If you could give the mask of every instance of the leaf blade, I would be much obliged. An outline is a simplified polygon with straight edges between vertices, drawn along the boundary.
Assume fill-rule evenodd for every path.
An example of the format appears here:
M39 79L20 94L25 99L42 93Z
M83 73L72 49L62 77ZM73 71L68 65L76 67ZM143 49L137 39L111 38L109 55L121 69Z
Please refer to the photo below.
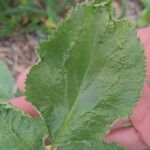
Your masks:
M59 26L53 36L47 41L41 44L39 51L41 58L41 62L32 69L27 80L27 98L40 110L48 125L50 137L52 141L52 145L58 145L62 143L77 141L86 141L101 140L112 122L119 117L125 116L129 115L134 104L139 97L141 89L143 85L145 73L145 68L143 49L139 43L132 25L124 20L116 21L110 17L111 15L109 11L110 7L110 3L102 5L89 4L77 7L70 15L66 21Z
M7 150L11 149L12 150L20 150L20 149L24 150L28 149L29 150L33 150L35 149L40 150L44 150L44 145L43 143L45 135L46 137L47 131L44 121L43 121L39 118L32 118L26 115L22 112L18 110L7 104L3 104L5 103L1 104L0 105L0 123L1 121L0 128L0 149Z
M7 100L12 98L13 96L13 92L14 80L9 70L8 69L8 68L4 62L2 61L0 61L0 99L3 100Z

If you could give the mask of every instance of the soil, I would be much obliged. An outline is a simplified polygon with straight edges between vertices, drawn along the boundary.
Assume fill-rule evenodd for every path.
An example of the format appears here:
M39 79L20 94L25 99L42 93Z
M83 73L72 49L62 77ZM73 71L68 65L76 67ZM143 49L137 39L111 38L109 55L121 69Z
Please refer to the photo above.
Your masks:
M35 63L37 59L36 50L36 49L38 45L38 41L35 36L27 34L23 36L24 35L20 35L17 33L12 33L14 34L9 37L5 38L1 38L0 41L0 59L4 60L9 67L14 77L14 78L18 78L17 77L22 71L23 70L28 67Z

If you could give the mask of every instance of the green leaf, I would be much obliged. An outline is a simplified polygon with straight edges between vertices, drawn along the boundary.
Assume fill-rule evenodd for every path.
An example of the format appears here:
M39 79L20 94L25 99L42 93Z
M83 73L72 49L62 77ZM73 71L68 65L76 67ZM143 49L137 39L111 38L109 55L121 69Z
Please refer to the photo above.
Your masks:
M93 0L95 3L107 3L112 0ZM92 1L92 0L91 0L91 1Z
M146 8L150 8L150 1L148 0L140 0L140 1Z
M95 3L97 5L105 5L107 3L112 2L112 0L86 0L89 2Z
M58 145L56 149L59 150L76 150L74 149L79 150L123 150L125 149L119 146L117 146L114 144L105 143L100 141L94 141L90 142L84 141L82 142L71 143L64 145L66 144Z
M40 63L32 68L27 80L27 99L30 101L39 109L47 123L49 129L49 133L52 143L52 149L56 150L59 145L66 145L70 143L82 143L83 147L79 145L78 150L88 147L85 143L92 145L89 149L97 149L94 143L102 140L111 123L119 117L125 116L126 117L130 114L132 109L139 97L143 85L145 74L145 59L143 49L136 36L136 33L133 25L124 20L116 21L111 17L110 4L109 2L104 5L96 5L92 3L88 3L84 5L79 6L69 14L68 18L57 27L57 29L51 37L47 41L42 42L38 51L40 55L41 59ZM77 149L75 146L64 148L68 150Z
M8 69L7 65L2 61L0 59L0 99L3 100L8 100L12 98L13 96L13 91L14 81L12 76L9 70Z
M38 118L32 118L26 115L22 112L18 110L16 110L11 106L7 104L0 104L0 149L3 150L44 150L43 140L47 133L45 123L42 119Z
M141 13L141 15L139 16L141 16L137 23L139 27L143 27L149 25L150 23L150 9L146 9L146 7Z
M72 5L74 8L77 4L77 1L75 0L71 0Z

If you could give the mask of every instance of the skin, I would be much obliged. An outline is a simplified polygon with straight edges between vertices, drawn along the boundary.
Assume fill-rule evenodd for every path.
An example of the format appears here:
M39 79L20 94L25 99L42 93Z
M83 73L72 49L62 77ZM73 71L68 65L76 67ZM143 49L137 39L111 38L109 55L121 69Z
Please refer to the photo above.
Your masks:
M124 146L126 149L131 150L143 150L149 147L150 147L150 91L150 41L150 27L146 27L148 28L141 29L137 31L138 36L143 44L144 44L146 60L146 66L147 64L146 71L147 69L146 77L143 89L141 93L141 97L140 97L139 101L133 110L133 112L131 116L128 117L130 118L124 119L118 119L112 126L109 133L106 135L105 140L107 142L115 142L119 144ZM33 107L31 103L28 102L24 96L20 97L10 100L10 104L11 104L16 107L21 109L27 113L34 117L38 117L39 114L37 110ZM17 81L18 87L21 91L25 92L25 81L26 77L29 72L30 69L26 69L19 76Z

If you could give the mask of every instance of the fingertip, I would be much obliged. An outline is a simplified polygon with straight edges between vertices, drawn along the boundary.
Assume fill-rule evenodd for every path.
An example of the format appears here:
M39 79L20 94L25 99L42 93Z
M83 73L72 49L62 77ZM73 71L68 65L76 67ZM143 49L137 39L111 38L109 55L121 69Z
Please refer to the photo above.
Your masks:
M147 41L148 40L150 36L149 35L150 31L150 27L146 27L144 28L138 29L137 32L139 38L140 36L140 40L143 42Z
M147 148L146 144L144 143L140 137L140 136L135 130L133 127L129 127L127 128L122 128L110 131L110 133L106 135L105 141L106 140L108 142L114 142L118 144L123 146L129 150L145 150L145 148Z
M113 123L111 126L111 130L112 130L125 127L130 126L131 126L131 120L130 122L129 118L120 118L118 119L114 122Z
M23 92L25 92L26 84L25 83L27 76L28 72L29 74L30 68L26 68L28 69L23 70L19 76L17 80L17 84L19 89Z
M39 113L38 112L32 104L27 101L26 100L25 96L20 97L16 98L15 98L9 101L9 103L17 108L21 109L22 110L33 117L35 117L39 116Z

